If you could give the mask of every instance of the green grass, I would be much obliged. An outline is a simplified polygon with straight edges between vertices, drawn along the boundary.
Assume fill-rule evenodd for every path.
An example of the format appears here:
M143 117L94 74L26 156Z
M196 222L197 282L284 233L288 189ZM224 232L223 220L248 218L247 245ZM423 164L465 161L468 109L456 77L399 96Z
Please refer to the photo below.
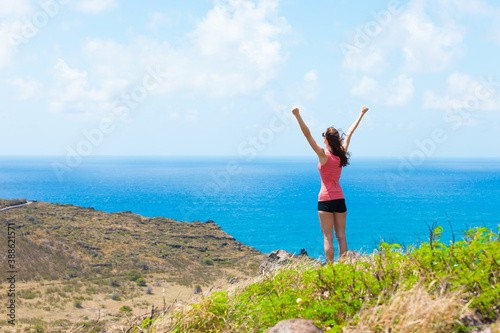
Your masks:
M447 245L439 241L442 230L439 226L431 232L430 241L417 247L404 250L399 244L381 243L378 250L373 255L357 260L346 260L342 263L323 266L309 262L301 262L280 270L255 282L232 291L218 291L203 299L198 303L192 304L175 313L167 313L152 325L155 332L169 331L180 332L262 332L284 319L297 318L312 319L316 325L324 330L339 331L343 328L356 326L361 317L373 323L377 316L388 316L381 310L372 311L368 317L362 314L371 309L389 309L396 296L406 292L424 290L427 302L443 302L447 298L456 298L457 303L443 311L448 312L457 307L457 313L431 313L429 308L423 317L429 318L427 323L420 323L433 332L465 331L467 324L460 316L466 310L484 323L493 323L500 316L500 245L498 233L484 228L476 228L465 232L463 240ZM393 325L401 324L405 313L393 313ZM385 327L374 326L370 330L383 332ZM449 320L443 320L448 314Z

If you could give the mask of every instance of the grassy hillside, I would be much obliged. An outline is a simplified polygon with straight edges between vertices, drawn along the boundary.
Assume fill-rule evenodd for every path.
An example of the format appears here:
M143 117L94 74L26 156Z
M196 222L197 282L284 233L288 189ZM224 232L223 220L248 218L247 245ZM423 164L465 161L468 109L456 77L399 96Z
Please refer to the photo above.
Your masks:
M162 217L148 218L129 212L109 213L76 206L36 202L22 208L1 212L0 217L3 226L7 221L14 222L17 232L19 268L22 279L27 281L35 279L82 278L121 275L132 269L150 272L165 272L170 274L172 279L184 285L209 281L217 277L217 268L237 267L243 270L254 270L261 261L261 252L239 242L225 232L214 222L181 222ZM0 233L0 242L6 244L6 228L1 228ZM4 262L6 253L0 252L0 261Z
M11 200L0 199L0 209L12 206L23 204L27 202L27 200L25 199L9 199Z
M40 202L36 202L22 207L0 212L0 244L7 244L7 223L14 223L16 234L16 302L18 314L18 321L15 327L8 325L5 317L0 319L0 332L34 331L39 332L62 332L73 331L78 328L88 332L92 326L94 332L102 331L116 322L147 312L153 305L162 307L164 303L171 304L194 297L194 289L220 288L237 278L242 279L258 274L258 267L264 257L262 253L237 241L212 222L181 222L166 218L148 218L129 212L107 213L90 208ZM0 278L0 303L7 304L8 275L2 274ZM7 263L7 253L5 245L0 253L0 262ZM1 201L5 205L12 205L14 201Z
M314 262L306 261L293 264L269 275L264 276L237 287L215 292L197 302L176 310L166 312L151 321L148 317L130 328L132 333L151 325L152 332L264 332L281 320L295 318L312 319L323 331L342 332L466 332L475 327L489 328L493 332L500 332L500 235L484 228L474 229L466 232L462 241L446 245L438 241L442 228L437 228L431 233L430 242L421 244L418 248L404 249L399 245L382 243L373 255L347 259L338 264L322 266Z

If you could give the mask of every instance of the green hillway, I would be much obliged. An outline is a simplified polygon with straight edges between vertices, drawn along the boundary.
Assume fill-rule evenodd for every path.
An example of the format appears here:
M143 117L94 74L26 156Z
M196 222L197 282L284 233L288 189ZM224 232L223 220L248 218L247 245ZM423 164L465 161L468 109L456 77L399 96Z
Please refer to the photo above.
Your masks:
M475 327L489 328L496 332L500 331L500 265L500 245L498 233L484 228L475 228L464 233L463 240L446 245L440 241L442 227L431 229L430 241L411 248L404 249L398 244L381 243L373 255L347 259L334 265L322 265L310 260L299 260L271 273L230 289L214 292L194 303L170 310L158 316L148 316L131 327L131 333L147 329L152 332L264 332L280 321L292 318L312 319L316 325L324 331L342 332L466 332Z

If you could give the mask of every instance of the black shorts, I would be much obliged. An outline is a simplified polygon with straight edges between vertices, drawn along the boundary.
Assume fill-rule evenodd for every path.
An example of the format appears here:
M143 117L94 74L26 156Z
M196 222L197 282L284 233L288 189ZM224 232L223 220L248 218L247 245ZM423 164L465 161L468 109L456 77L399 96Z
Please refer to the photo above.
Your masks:
M334 213L334 212L343 213L347 211L346 205L345 203L345 199L337 199L335 200L323 201L319 201L318 204L318 211L324 211Z

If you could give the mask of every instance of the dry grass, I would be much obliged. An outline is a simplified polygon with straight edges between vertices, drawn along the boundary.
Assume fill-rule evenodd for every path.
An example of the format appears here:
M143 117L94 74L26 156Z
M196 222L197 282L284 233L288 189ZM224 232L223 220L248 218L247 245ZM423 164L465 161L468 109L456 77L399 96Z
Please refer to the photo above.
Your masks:
M443 332L450 332L457 323L457 319L466 314L472 315L466 305L462 300L462 293L458 292L434 296L429 293L427 288L418 284L409 290L403 290L396 293L388 303L371 308L362 310L359 316L359 321L353 325L345 327L343 333L358 332Z
M211 289L203 293L194 296L190 299L184 302L174 304L161 314L159 319L154 322L151 327L151 332L172 332L175 326L181 321L182 332L196 332L187 328L191 323L197 320L196 317L203 317L208 318L215 315L212 313L207 313L205 307L200 305L207 301L208 297L215 292L222 291L227 292L228 296L231 298L245 291L248 286L261 282L262 280L271 278L283 270L293 270L300 272L318 267L321 263L308 257L294 257L293 259L284 264L274 271L266 275L260 275L245 279L243 279L238 283ZM228 325L227 332L240 332L239 330L235 331L229 327L231 324L231 317L235 316L230 312L226 318ZM253 327L250 317L248 320L248 332L258 332L259 330ZM116 326L108 332L121 332L122 326ZM139 320L133 323L139 326L140 322ZM143 320L138 317L137 319Z
M438 295L434 292L430 292L434 284L425 286L419 283L410 289L397 291L387 303L375 307L365 308L360 311L358 319L352 321L341 331L345 333L360 332L436 332L447 332L456 331L458 321L466 316L470 319L479 320L464 301L467 295L463 292L446 292ZM182 332L197 332L189 327L200 317L206 318L208 322L211 317L217 314L206 312L207 307L203 306L211 292L194 298L184 304L179 304L163 314L163 318L159 318L151 327L151 332L171 332L176 329ZM257 283L278 273L282 270L295 270L299 272L317 267L318 263L308 260L298 260L290 263L268 276L259 276L228 287L223 290L228 293L230 299L244 291L247 286ZM249 317L247 323L236 330L231 324L234 313L230 310L225 318L226 326L223 332L262 332ZM496 324L491 326L478 324L477 331L471 332L500 333L500 318ZM371 261L370 257L355 257L351 261Z
M494 333L500 333L500 317L496 322L492 328L491 332Z

